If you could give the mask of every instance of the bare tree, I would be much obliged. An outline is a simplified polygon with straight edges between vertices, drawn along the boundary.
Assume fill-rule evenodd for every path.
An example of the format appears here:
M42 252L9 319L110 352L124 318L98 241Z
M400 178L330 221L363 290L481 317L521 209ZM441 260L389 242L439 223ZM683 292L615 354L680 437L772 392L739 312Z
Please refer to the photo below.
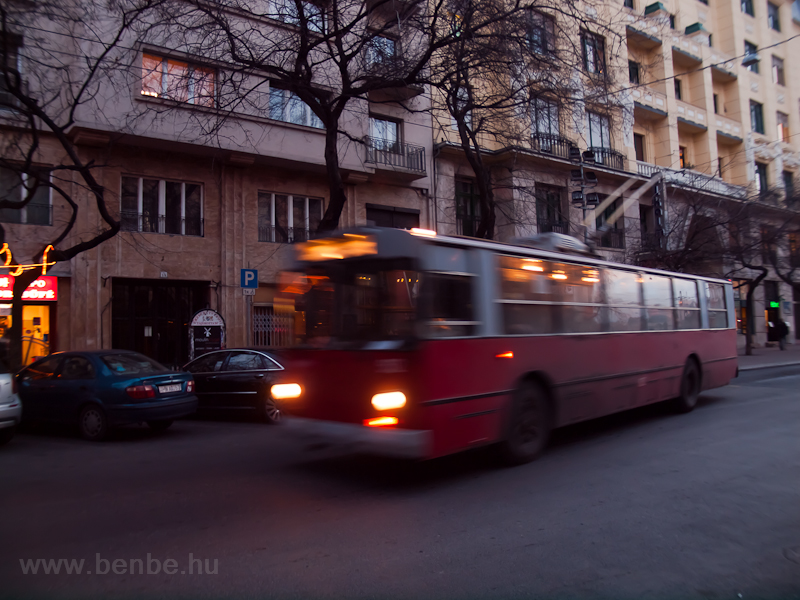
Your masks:
M38 201L52 193L65 201L68 210L60 213L51 235L33 240L6 225L0 224L0 245L14 241L16 254L6 254L15 277L8 359L13 366L21 364L22 293L47 268L58 262L67 261L113 237L120 230L120 224L108 210L107 191L96 172L102 165L83 155L73 134L80 110L92 110L110 72L119 69L121 56L128 51L123 42L141 22L143 16L157 4L157 0L122 0L101 6L94 2L79 3L44 0L36 3L10 1L0 3L0 123L3 129L0 169L4 185L4 195L0 200L5 222L18 222L24 209L29 222L51 222L50 204ZM76 230L79 209L95 212L101 225L91 230Z

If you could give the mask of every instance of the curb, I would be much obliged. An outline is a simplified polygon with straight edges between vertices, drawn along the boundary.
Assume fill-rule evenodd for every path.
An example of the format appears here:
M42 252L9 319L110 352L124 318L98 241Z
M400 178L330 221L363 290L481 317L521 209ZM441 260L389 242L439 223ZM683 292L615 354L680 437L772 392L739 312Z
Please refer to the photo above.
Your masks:
M741 372L746 371L756 370L772 368L777 368L791 366L796 366L800 365L800 361L792 361L794 362L789 362L770 364L761 365L743 366L739 366L738 370Z

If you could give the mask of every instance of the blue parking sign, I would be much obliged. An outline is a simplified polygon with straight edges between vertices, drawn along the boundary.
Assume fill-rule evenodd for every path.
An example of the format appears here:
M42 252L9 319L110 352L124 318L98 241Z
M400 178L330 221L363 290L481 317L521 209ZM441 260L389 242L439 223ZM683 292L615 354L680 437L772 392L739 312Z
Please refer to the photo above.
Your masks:
M258 274L257 270L253 269L241 269L241 288L250 289L254 288L258 288Z

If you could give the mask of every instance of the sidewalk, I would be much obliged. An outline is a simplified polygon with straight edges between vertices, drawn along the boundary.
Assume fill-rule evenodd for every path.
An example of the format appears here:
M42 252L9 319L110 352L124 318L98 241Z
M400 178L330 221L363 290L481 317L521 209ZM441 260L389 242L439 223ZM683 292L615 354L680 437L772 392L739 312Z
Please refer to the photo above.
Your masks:
M780 366L800 365L800 340L795 340L797 343L787 346L785 351L780 351L778 347L760 348L753 349L753 354L750 356L744 356L744 348L739 348L739 356L738 363L740 371L754 370Z

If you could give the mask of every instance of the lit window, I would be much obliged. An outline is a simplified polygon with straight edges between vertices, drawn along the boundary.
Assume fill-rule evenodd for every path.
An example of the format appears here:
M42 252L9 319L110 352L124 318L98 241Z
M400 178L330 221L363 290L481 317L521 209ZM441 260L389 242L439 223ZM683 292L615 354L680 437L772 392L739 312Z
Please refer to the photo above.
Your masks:
M214 70L184 62L144 53L141 95L172 100L202 106L215 107L216 81L216 74Z

